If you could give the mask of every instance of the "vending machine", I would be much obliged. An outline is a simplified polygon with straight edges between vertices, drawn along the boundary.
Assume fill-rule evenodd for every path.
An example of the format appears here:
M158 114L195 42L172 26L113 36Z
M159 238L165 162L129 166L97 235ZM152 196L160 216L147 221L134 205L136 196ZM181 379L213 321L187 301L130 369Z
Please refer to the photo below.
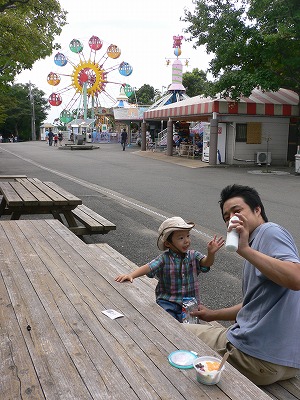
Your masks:
M217 155L217 164L219 164L225 162L225 158L226 138L226 124L224 123L219 123L218 126L218 134ZM209 157L210 135L210 125L208 122L208 124L204 126L203 139L203 146L202 161L205 162L209 162Z
M202 161L204 162L209 162L209 151L210 133L210 125L209 123L204 125L203 136L203 142Z

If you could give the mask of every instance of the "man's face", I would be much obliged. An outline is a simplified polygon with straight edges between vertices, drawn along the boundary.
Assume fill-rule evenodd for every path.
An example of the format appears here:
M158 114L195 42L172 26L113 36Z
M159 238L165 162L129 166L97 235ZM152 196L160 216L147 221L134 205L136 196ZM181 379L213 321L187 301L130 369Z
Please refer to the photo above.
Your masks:
M256 227L262 223L261 211L260 207L256 207L253 212L250 207L246 204L243 198L239 197L233 197L226 201L223 206L223 217L225 222L227 226L231 217L236 213L241 213L247 219L249 227L250 234Z

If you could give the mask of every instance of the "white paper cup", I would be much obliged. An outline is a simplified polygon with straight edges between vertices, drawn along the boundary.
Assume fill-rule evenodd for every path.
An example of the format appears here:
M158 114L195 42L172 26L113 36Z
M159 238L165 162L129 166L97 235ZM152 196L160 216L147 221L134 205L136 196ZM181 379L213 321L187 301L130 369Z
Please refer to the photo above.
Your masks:
M220 371L214 370L209 371L209 366L210 366L214 365L210 363L221 363L221 359L215 358L217 357L205 356L201 356L203 357L199 357L193 361L193 365L196 371L196 373L197 381L204 384L208 385L212 385L216 384L220 381L221 377L221 374L225 367L223 366L221 370Z

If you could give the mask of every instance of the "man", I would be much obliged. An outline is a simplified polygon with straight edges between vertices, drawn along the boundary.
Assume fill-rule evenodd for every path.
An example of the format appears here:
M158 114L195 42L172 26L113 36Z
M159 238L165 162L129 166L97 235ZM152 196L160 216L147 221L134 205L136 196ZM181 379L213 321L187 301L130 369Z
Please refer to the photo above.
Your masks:
M207 322L217 320L236 321L230 328L206 325L186 324L186 328L193 332L212 348L222 355L228 350L234 350L227 361L257 385L267 385L277 381L291 378L299 373L300 365L300 349L299 342L300 320L300 264L299 255L294 241L289 232L277 224L269 222L265 213L264 207L256 190L247 186L233 185L224 188L221 193L220 203L223 219L227 225L231 217L235 215L239 218L227 230L236 229L239 235L239 245L237 253L244 258L243 289L243 302L232 307L216 310L211 310L201 305L198 311L192 314Z
M125 150L126 143L127 139L127 133L125 128L124 128L121 134L121 142L123 150L124 152Z
M51 128L49 128L48 139L49 146L52 146L53 140L54 135Z

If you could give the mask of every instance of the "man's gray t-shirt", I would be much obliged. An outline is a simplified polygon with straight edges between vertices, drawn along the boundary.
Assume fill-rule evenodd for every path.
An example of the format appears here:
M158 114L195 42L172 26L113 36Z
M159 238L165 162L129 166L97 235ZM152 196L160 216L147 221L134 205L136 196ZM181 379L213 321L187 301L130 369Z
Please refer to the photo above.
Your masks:
M271 281L250 263L245 260L243 278L243 306L237 315L236 322L228 332L227 337L230 342L242 352L257 358L280 365L300 368L300 347L299 343L300 321L300 292L285 288ZM299 255L293 239L285 229L274 223L266 223L256 228L252 233L249 241L252 248L262 253L277 259L299 263Z

